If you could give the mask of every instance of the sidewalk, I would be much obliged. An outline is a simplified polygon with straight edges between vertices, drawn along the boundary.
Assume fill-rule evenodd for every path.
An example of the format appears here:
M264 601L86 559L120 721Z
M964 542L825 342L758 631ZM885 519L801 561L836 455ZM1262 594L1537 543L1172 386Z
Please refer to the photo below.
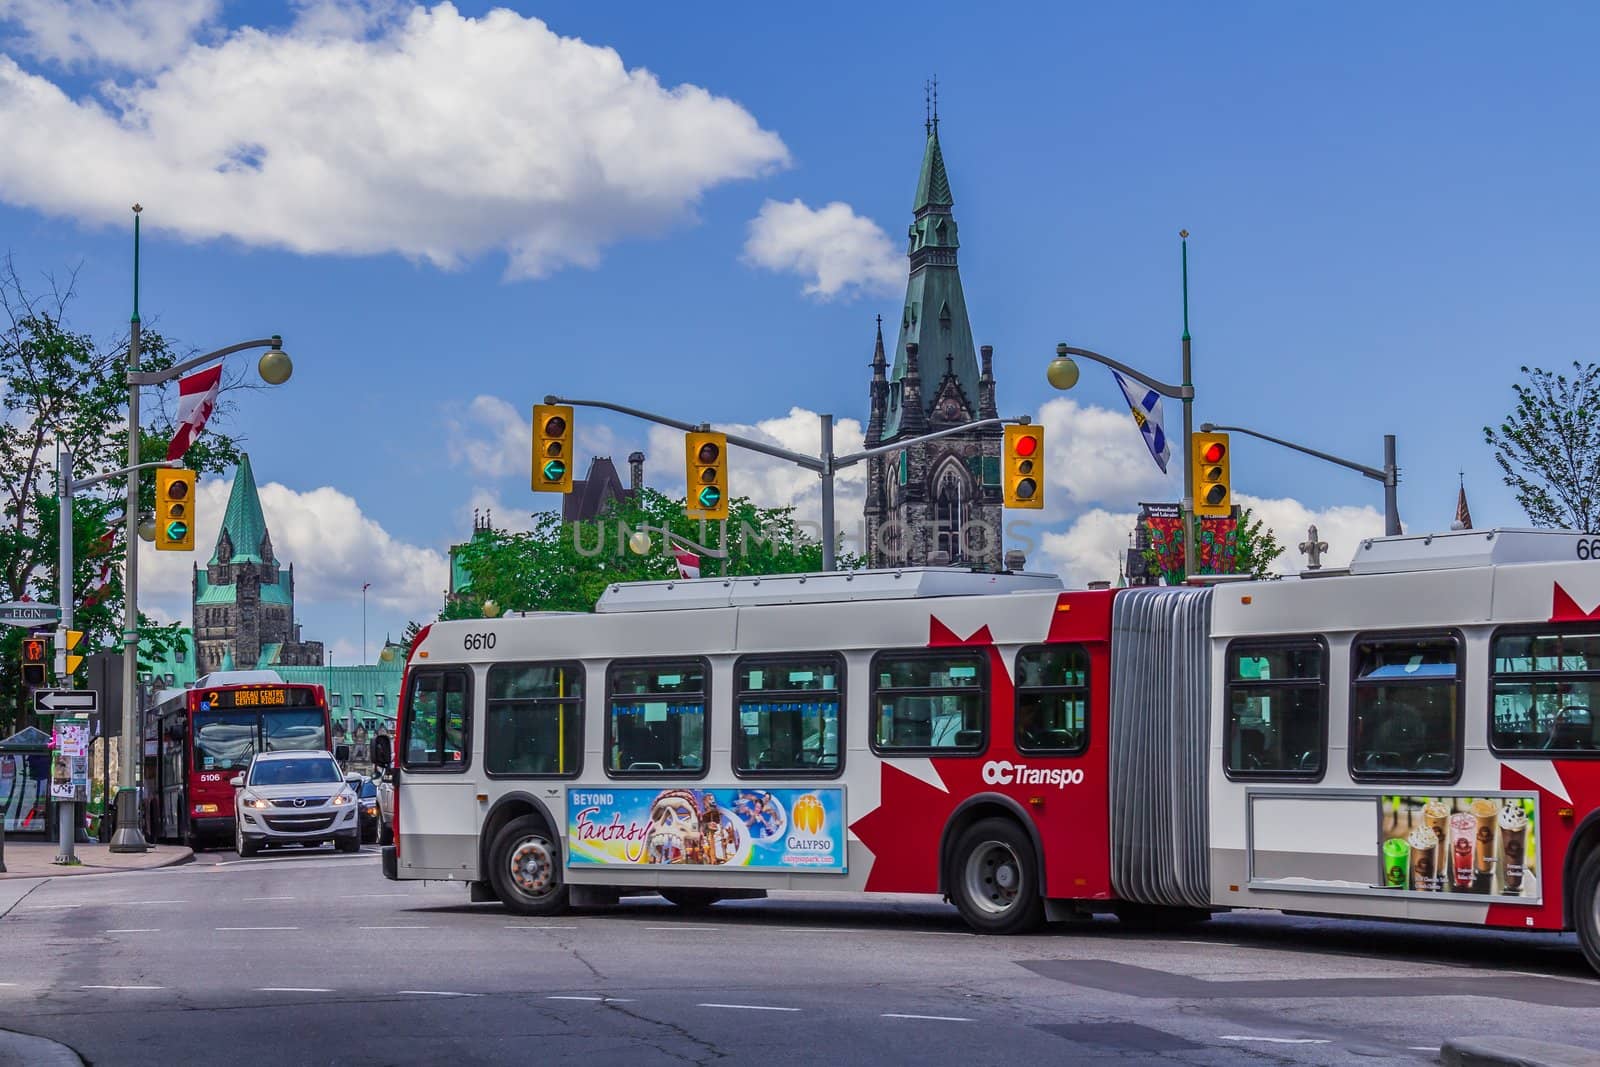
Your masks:
M7 835L4 847L5 874L0 874L0 879L55 877L125 870L142 870L186 863L193 859L193 851L186 846L154 845L148 852L116 854L111 852L109 845L93 843L75 845L75 854L81 865L57 865L53 862L60 850L58 843Z

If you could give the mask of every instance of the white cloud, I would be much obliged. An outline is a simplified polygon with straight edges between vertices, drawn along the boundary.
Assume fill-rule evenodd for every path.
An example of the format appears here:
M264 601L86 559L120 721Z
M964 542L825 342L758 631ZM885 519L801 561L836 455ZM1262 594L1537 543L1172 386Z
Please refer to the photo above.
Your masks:
M448 584L448 564L442 552L398 541L374 520L366 516L353 498L329 486L298 492L278 483L266 483L258 489L276 557L294 565L297 614L310 605L360 604L362 584L371 582L367 603L375 610L386 609L411 617L428 617L438 610ZM152 546L140 543L139 586L141 609L159 617L189 622L191 616L193 563L203 564L210 559L233 483L207 478L197 486L197 548L193 554L156 552ZM318 633L306 632L306 639L319 639Z
M221 0L0 0L0 25L10 21L20 32L13 38L20 51L46 61L67 66L104 65L137 73L163 68L191 45L198 31L211 24L219 13Z
M1317 511L1292 498L1270 499L1235 493L1234 500L1241 505L1252 509L1254 517L1262 519L1286 549L1273 570L1283 573L1299 573L1308 558L1298 551L1298 545L1306 540L1308 526L1315 524L1318 530L1318 540L1326 542L1329 547L1323 555L1323 567L1343 567L1351 561L1361 539L1384 535L1384 520L1381 511L1371 506L1337 506Z
M789 161L785 145L738 104L693 85L666 87L648 70L627 68L616 51L553 33L543 22L500 8L473 20L446 3L413 9L402 19L384 19L385 6L316 3L303 6L301 20L283 31L240 27L207 44L192 38L154 73L74 99L57 85L0 55L0 128L6 129L7 151L0 155L0 195L13 204L93 222L125 223L131 195L144 202L149 223L194 239L224 237L306 253L375 254L396 252L446 268L495 249L508 254L510 275L536 277L566 265L594 266L607 243L656 232L689 217L704 191L726 181L755 177ZM128 12L154 10L164 5L129 3Z
M502 399L487 394L473 397L464 413L447 417L447 451L452 461L468 468L473 473L484 478L502 478L519 471L530 473L532 458L532 429L530 419L524 417L520 410Z
M1074 511L1090 503L1175 500L1181 497L1182 458L1175 449L1167 476L1155 464L1130 414L1124 409L1115 410L1081 405L1069 398L1052 398L1041 407L1037 419L1046 429L1046 506L1059 513L1050 490L1063 490Z
M519 511L517 506L507 504L497 493L490 489L478 487L472 491L469 499L460 511L460 527L464 530L470 530L474 515L483 515L497 531L526 532L533 528L532 509L524 505Z
M798 199L785 203L767 199L756 218L751 220L743 255L746 262L771 271L795 273L808 279L803 292L827 301L842 294L891 293L905 283L907 265L886 234L873 220L857 215L848 203L833 202L814 210Z

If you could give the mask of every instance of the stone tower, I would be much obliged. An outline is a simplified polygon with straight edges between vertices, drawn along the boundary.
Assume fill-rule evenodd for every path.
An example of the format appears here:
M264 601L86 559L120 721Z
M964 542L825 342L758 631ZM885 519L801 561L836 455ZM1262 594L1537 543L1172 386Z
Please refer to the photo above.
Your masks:
M322 642L301 642L294 616L294 568L281 568L274 554L248 455L241 457L213 555L205 568L195 566L193 578L193 631L196 645L195 666L200 675L219 670L323 665Z
M957 263L958 238L951 191L940 144L936 110L925 124L926 143L909 232L909 278L891 370L888 366L880 318L872 368L867 448L997 415L991 346L976 352ZM999 466L1004 431L998 426L951 436L870 460L865 508L867 558L873 567L948 563L990 570L1000 570L1002 503Z

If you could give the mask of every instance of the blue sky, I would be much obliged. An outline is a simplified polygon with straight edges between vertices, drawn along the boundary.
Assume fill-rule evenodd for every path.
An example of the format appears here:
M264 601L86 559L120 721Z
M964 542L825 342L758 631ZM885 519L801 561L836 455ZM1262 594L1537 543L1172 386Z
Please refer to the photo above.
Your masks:
M506 521L554 502L533 498L511 417L548 392L609 398L798 442L814 411L863 420L874 315L896 316L904 284L903 239L923 143L923 80L935 74L975 341L994 345L1002 413L1043 415L1053 434L1043 555L1078 581L1101 577L1136 501L1177 497L1150 462L1109 375L1090 368L1070 396L1052 393L1042 372L1058 339L1098 350L1167 378L1178 374L1178 229L1189 229L1198 420L1242 423L1377 464L1384 432L1399 435L1402 515L1411 529L1448 527L1462 469L1478 526L1522 523L1480 432L1509 409L1519 366L1587 360L1597 230L1593 8L1560 4L1510 15L1487 5L918 5L914 15L890 5L507 4L515 15L467 1L409 16L394 4L171 2L159 19L142 0L63 6L44 0L0 0L0 131L15 148L0 169L0 242L26 276L80 267L75 323L107 338L124 329L130 305L130 203L144 203L143 315L200 350L279 331L298 366L288 387L239 394L231 429L246 436L258 479L284 489L273 536L299 573L306 636L359 646L361 584L368 580L372 639L426 613L430 590L413 576L468 531L475 501ZM1263 444L1235 441L1234 481L1298 543L1308 514L1345 542L1381 530L1377 484ZM788 260L745 247L763 204L848 205L833 267L861 280L819 295L806 244L828 234L791 233ZM580 413L586 443L616 456L647 447L652 484L682 484L670 438L636 424ZM666 91L589 110L591 47L614 50L623 69L649 71ZM183 172L231 136L261 182ZM396 82L363 75L423 39L459 62L418 64ZM744 488L776 505L807 490L788 473L751 463ZM152 571L152 605L185 618L182 571L164 559ZM281 524L336 557L316 566L282 548ZM599 154L619 191L595 194L586 164ZM19 105L16 88L58 85L61 100ZM563 67L530 19L571 40ZM875 228L886 234L898 277L886 283ZM298 77L325 95L278 91L272 77ZM394 92L340 94L340 76ZM139 123L119 109L117 90L139 103Z

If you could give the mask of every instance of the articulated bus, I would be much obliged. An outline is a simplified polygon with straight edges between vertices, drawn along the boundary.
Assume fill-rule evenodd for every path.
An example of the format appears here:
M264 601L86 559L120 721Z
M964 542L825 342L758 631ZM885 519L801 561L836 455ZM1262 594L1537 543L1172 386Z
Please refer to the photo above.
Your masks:
M146 712L143 789L145 832L150 840L181 841L198 850L215 841L233 841L235 825L234 791L229 782L260 752L283 750L326 751L331 733L326 695L321 685L285 683L275 670L217 672L201 677L192 687L164 691Z
M1002 934L1101 911L1141 922L1185 922L1235 907L1577 933L1588 962L1600 966L1600 541L1561 531L1491 530L1365 540L1349 566L1286 578L1164 588L1065 591L1053 576L918 569L612 585L591 614L543 613L434 624L418 638L408 663L393 765L395 843L382 856L387 878L465 881L473 896L531 915L653 892L687 908L784 889L942 893L974 929Z

